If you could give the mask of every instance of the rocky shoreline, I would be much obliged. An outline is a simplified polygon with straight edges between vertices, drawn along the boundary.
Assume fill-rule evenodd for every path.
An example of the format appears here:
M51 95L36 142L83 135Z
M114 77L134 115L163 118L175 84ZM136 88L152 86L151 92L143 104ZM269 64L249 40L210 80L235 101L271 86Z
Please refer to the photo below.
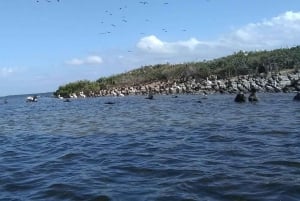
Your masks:
M70 94L70 97L90 97L113 96L143 95L152 94L168 95L177 94L201 94L224 93L228 93L235 94L240 92L249 93L253 87L258 92L269 92L273 93L278 92L283 92L287 93L289 92L300 91L300 72L285 71L283 72L270 74L262 74L258 76L250 75L234 77L227 79L218 79L218 77L213 75L202 80L198 80L191 78L183 81L181 80L169 81L165 82L161 81L140 85L123 87L113 87L108 89L97 91L91 91L87 93L81 92L78 94Z

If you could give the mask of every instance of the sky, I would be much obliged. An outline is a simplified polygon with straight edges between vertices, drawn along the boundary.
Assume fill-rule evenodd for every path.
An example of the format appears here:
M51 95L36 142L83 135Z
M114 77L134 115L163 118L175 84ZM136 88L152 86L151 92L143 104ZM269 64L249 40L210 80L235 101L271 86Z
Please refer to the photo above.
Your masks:
M144 66L166 63L172 64L208 60L232 54L238 51L254 51L293 47L300 44L300 0L153 0L0 0L0 96L23 94L33 94L47 92L53 92L63 85L80 80L89 80L94 81L101 77L105 77L122 73Z

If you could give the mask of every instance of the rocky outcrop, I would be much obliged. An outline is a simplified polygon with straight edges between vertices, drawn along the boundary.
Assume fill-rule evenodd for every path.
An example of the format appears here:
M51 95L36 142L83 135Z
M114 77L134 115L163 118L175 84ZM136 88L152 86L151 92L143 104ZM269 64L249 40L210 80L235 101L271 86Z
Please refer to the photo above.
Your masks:
M170 81L159 81L151 83L144 84L132 86L116 87L98 91L87 93L89 94L78 94L78 96L96 97L101 96L120 96L137 95L160 94L164 95L175 94L198 94L202 93L206 94L211 93L232 93L236 94L240 92L249 93L253 89L258 92L287 92L300 91L300 73L290 72L281 72L281 73L265 75L266 74L262 74L258 76L249 75L243 76L233 77L229 79L220 79L216 76L211 76L201 80L191 79L183 81L178 80Z

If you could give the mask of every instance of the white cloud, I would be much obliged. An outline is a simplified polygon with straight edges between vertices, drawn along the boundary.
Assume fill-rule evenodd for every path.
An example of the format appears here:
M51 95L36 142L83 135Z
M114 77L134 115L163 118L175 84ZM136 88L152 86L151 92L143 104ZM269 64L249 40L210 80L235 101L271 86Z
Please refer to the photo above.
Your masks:
M84 60L76 58L74 58L68 61L66 61L67 64L72 65L80 65L84 64Z
M239 48L250 49L255 48L259 48L268 49L277 48L283 46L289 46L296 45L300 43L300 12L288 11L278 16L271 19L256 23L251 23L247 25L236 30L230 34L226 35L222 38L228 45L234 45Z
M0 68L0 76L2 77L6 77L16 72L16 69L9 67L2 67L4 68Z
M84 65L98 65L103 63L103 59L99 56L95 55L91 55L89 56L88 56L84 58L78 59L80 58L74 58L68 61L66 61L66 64L71 65L79 66Z
M165 54L175 54L183 49L186 50L194 50L197 46L201 44L201 42L194 38L188 39L190 40L184 41L168 42L162 41L155 36L154 35L150 35L150 36L143 37L137 44L137 48L141 49L140 50L152 53Z
M300 12L289 11L269 19L264 19L260 22L250 23L221 36L212 41L202 41L196 38L191 38L187 40L177 41L164 41L153 35L147 36L140 39L135 47L144 54L146 53L147 57L157 57L158 54L160 58L166 58L171 61L177 61L181 59L183 61L199 59L209 59L230 54L236 51L242 50L253 51L259 49L273 49L283 47L298 45L300 44Z
M93 65L100 64L103 62L102 58L98 56L92 55L94 56L88 56L85 60L86 63L89 64Z
M167 42L164 42L159 39L155 36L153 35L148 36L144 37L138 42L137 47L142 50L154 53L169 53L170 51L169 47Z
M177 45L182 47L185 48L186 48L190 50L195 50L195 48L199 45L203 44L205 43L201 42L194 38L192 38L186 41L182 41L176 42L178 43L173 45Z
M299 23L300 17L300 12L299 12L288 11L283 14L282 14L277 17L275 17L270 21L279 22L280 25L283 22L294 22ZM299 27L299 24L298 25Z

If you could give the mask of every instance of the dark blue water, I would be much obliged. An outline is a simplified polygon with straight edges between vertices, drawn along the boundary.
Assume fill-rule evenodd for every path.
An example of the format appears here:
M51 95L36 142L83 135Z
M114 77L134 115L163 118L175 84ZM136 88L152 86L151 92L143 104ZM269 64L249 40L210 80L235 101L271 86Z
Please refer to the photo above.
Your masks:
M176 98L169 96L156 96L154 100L146 100L143 96L114 98L109 97L72 100L68 103L50 97L40 97L38 103L26 103L24 96L9 97L7 104L0 103L0 200L49 200L148 201L183 200L188 201L205 200L209 201L222 200L234 201L263 200L300 200L300 103L292 101L294 94L258 94L260 102L256 104L247 103L239 104L233 102L234 95L212 95L205 99L195 95L187 95ZM116 104L104 104L109 101Z

